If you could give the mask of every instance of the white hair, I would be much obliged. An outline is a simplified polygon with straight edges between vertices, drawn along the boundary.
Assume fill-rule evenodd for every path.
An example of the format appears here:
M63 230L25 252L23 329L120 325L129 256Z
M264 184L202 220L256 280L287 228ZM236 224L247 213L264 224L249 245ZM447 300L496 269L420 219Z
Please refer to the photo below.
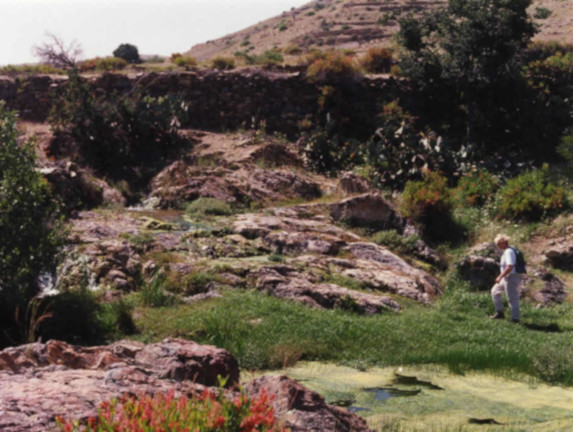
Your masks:
M509 243L510 237L505 234L499 234L495 237L494 242L497 246L498 245L503 242L505 242Z

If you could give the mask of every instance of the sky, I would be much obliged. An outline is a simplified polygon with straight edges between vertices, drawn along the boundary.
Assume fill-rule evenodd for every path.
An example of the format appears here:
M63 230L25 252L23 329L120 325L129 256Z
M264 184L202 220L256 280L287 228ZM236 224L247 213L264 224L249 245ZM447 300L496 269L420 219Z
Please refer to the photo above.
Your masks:
M137 46L140 54L168 55L189 50L193 45L221 37L277 15L292 8L301 6L311 0L0 0L0 65L30 63L39 61L32 53L32 47L47 41L46 32L52 33L68 44L75 40L83 49L83 59L108 56L122 43L129 43Z

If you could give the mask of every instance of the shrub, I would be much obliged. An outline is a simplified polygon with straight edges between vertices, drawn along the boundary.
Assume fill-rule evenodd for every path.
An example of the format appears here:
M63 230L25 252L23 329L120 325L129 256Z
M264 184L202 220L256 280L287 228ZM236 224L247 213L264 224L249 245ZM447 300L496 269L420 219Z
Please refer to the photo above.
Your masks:
M69 157L77 162L89 165L101 174L106 175L116 180L129 179L132 184L143 183L170 157L178 151L184 142L176 133L186 113L186 105L178 98L170 95L156 98L146 95L142 88L137 87L125 94L110 93L100 94L93 92L89 84L81 78L76 70L72 70L66 85L57 96L49 120L56 136L49 149L53 155ZM70 149L60 148L59 143L66 140L72 140L74 148Z
M407 181L422 179L424 172L428 170L445 172L447 174L466 168L467 162L464 156L463 148L455 150L448 145L448 141L444 140L433 132L422 133L416 130L414 117L408 112L403 110L396 100L385 105L376 120L377 126L376 133L366 142L366 156L376 181L382 184L398 187L402 187Z
M383 231L379 231L372 236L372 241L380 245L385 246L391 250L400 254L410 255L417 251L417 242L420 240L418 235L412 235L405 237L401 235L395 230L387 230Z
M282 32L288 29L288 26L285 20L281 20L278 26L278 30Z
M120 58L124 60L129 63L139 63L141 62L139 54L137 47L131 44L125 43L127 44L120 44L113 52L113 56Z
M538 220L546 216L558 213L568 208L568 206L565 189L549 182L547 164L543 168L534 170L527 171L520 175L512 179L508 180L505 186L501 188L496 204L496 208L498 216L515 220Z
M453 196L456 203L462 206L481 206L493 196L499 186L499 180L487 171L481 170L477 171L471 172L461 177L456 188L453 192Z
M231 206L227 203L223 201L219 200L215 198L209 198L201 197L194 201L189 204L186 209L186 213L194 215L213 215L220 216L229 215L233 213Z
M157 273L150 282L144 282L140 292L140 299L143 306L156 307L168 306L173 304L175 299L172 295L167 294L164 287L165 285L166 277L161 273Z
M438 213L442 214L449 213L451 209L450 192L447 185L447 178L438 172L426 172L423 181L407 181L404 191L402 208L404 215L418 221L422 220L428 213Z
M173 60L174 64L179 67L185 67L186 69L191 68L196 68L198 65L198 60L193 57L186 56L182 56L180 55Z
M361 60L362 67L368 72L373 73L389 73L393 63L392 54L388 49L381 47L374 47L369 49L365 55Z
M57 423L61 431L69 432L99 432L110 431L127 432L168 430L247 432L279 431L272 404L272 397L268 396L264 390L257 397L251 398L242 392L232 399L227 399L222 389L216 392L205 389L202 394L189 399L185 396L175 399L173 390L165 394L159 392L152 396L143 394L136 398L124 396L120 401L116 400L101 403L96 417L89 418L86 425L81 427L79 423L57 417Z
M219 56L212 59L211 64L214 69L221 70L229 70L234 68L235 67L235 63L234 59L230 57L225 57Z
M309 60L312 62L308 67L307 72L307 78L312 82L326 81L333 82L355 78L360 75L358 63L352 58L335 51L331 51L326 53L312 54L318 58L312 60L312 55Z
M303 134L299 143L299 150L306 166L314 171L326 174L335 175L337 171L347 169L363 161L361 144L356 140L347 138L342 135L337 133L331 134L327 130L318 128L312 132Z
M533 14L534 18L539 19L545 19L549 18L550 15L551 17L552 12L550 9L543 7L536 7L535 9L535 13Z
M13 333L16 324L13 320L17 309L25 310L28 303L40 290L41 277L54 273L59 253L64 242L64 233L59 222L59 207L52 198L50 187L36 170L36 155L33 141L18 142L18 132L16 126L16 113L5 109L4 101L0 101L0 293L0 328L4 329L0 334L0 346L6 345L4 338Z
M145 59L144 58L144 63L151 64L157 64L164 63L165 59L166 58L158 55L154 55Z
M79 62L77 66L80 71L84 72L97 71L106 72L110 71L121 70L127 67L128 62L121 58L115 57L109 57L101 58L97 58L91 59Z

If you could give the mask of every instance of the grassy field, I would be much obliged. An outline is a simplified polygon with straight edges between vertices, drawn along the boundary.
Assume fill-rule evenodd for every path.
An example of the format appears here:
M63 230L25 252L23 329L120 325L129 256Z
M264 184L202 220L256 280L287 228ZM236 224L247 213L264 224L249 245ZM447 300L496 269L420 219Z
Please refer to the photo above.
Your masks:
M295 364L299 360L317 360L339 363L363 370L372 367L426 364L440 364L459 374L469 370L486 371L506 377L529 376L550 383L573 386L573 353L570 348L573 332L573 307L571 303L551 308L538 309L526 302L522 302L522 324L514 324L508 321L489 320L487 316L494 311L489 294L471 291L467 285L453 278L448 282L445 294L432 306L404 303L402 313L387 313L376 316L362 316L351 312L316 310L253 291L233 290L223 292L223 297L199 304L158 308L139 308L135 310L136 323L140 333L135 337L146 342L156 341L169 336L177 336L225 348L238 358L242 369L252 370L281 368Z

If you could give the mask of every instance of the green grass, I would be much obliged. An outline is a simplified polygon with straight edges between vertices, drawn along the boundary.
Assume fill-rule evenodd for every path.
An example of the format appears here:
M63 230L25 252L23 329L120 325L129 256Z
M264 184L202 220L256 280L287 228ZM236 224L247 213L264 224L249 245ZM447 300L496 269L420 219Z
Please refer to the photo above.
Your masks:
M140 309L136 325L141 332L139 339L149 342L176 335L227 349L238 358L242 369L262 369L283 367L300 359L329 361L360 368L423 364L444 364L453 371L480 370L508 376L530 375L550 383L573 385L573 355L570 350L570 342L573 335L573 305L569 304L550 309L536 309L527 303L523 303L523 324L516 325L506 321L492 321L486 318L493 310L488 294L470 292L458 283L453 283L446 294L433 306L412 305L399 314L385 314L367 317L339 310L329 311L317 310L255 292L245 291L227 291L223 298L200 304L157 309ZM545 326L549 324L557 325L562 332L547 332L529 329L528 325Z

